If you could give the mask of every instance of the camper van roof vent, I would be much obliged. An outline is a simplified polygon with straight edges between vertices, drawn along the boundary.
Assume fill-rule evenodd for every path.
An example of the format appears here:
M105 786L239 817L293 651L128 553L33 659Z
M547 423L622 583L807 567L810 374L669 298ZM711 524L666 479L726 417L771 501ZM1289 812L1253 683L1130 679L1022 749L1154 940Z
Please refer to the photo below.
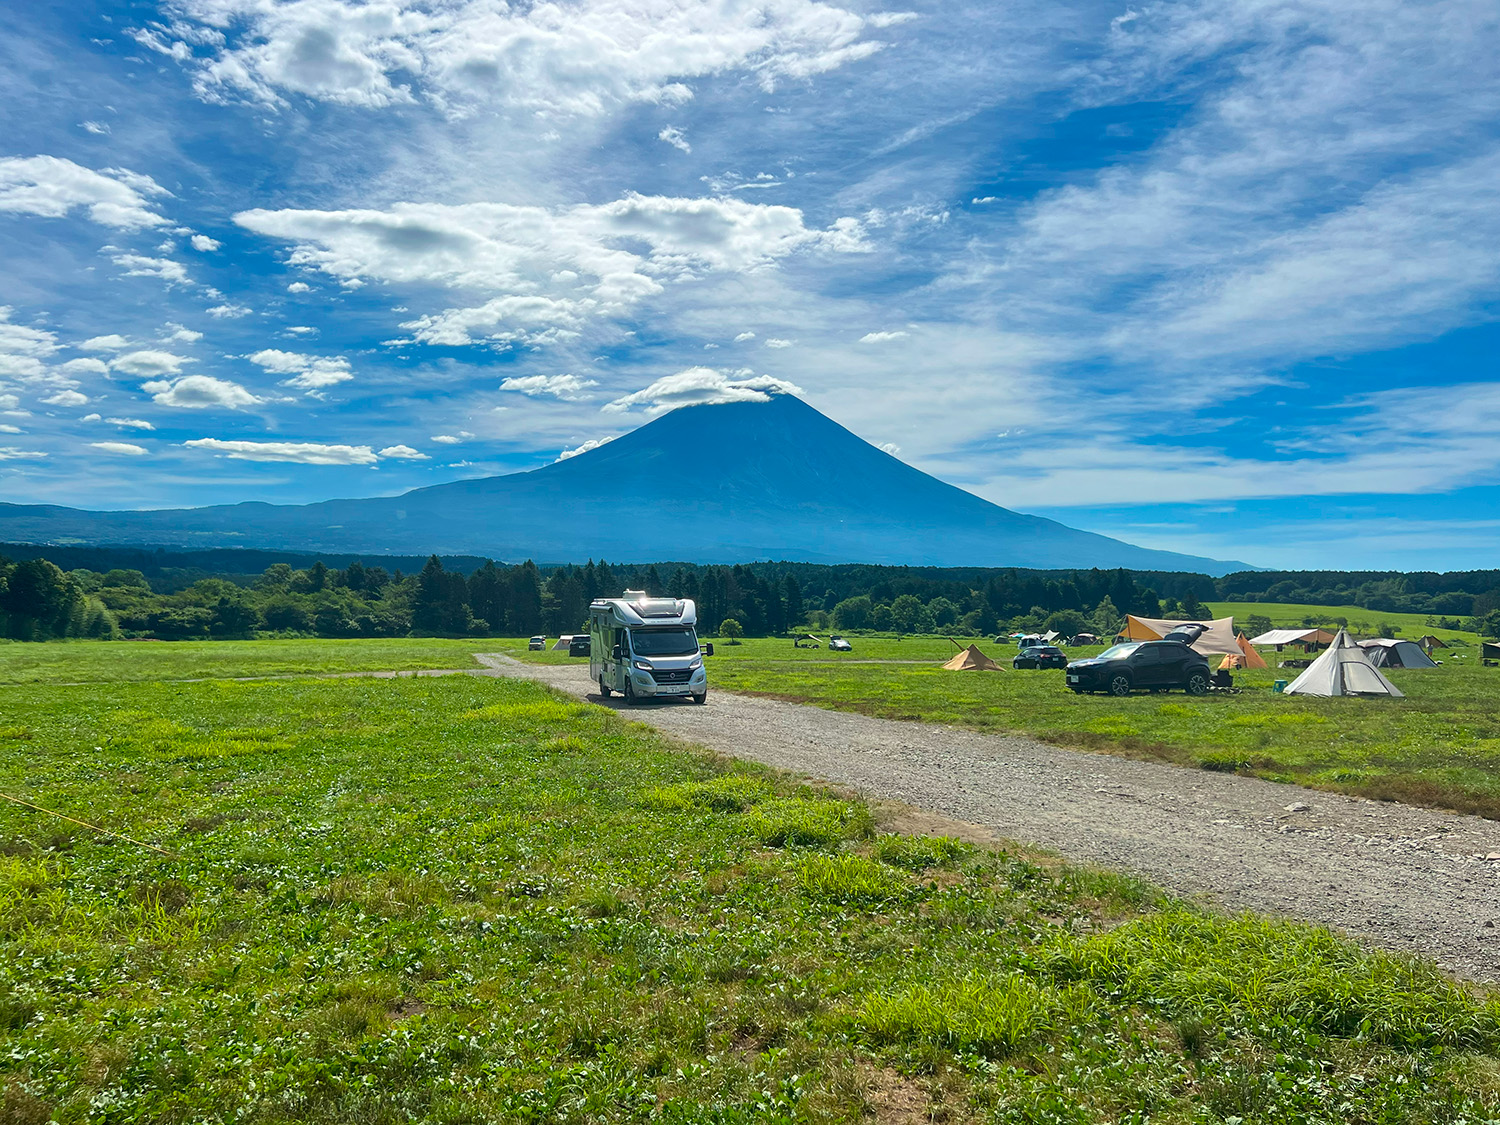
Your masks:
M636 612L643 618L677 618L681 616L683 611L682 603L678 600L666 598L643 598L635 603Z

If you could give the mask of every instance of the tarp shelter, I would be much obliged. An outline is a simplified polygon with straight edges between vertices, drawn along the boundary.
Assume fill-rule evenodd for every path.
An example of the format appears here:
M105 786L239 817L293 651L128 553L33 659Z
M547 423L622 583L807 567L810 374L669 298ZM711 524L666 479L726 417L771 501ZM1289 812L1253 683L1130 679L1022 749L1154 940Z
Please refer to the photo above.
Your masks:
M1251 645L1262 645L1275 646L1278 651L1284 646L1290 644L1299 644L1308 649L1330 645L1335 641L1335 634L1321 628L1292 628L1288 629L1273 629L1250 640Z
M1051 644L1059 638L1060 634L1054 630L1050 630L1042 635L1042 640L1048 644Z
M1377 638L1359 642L1361 648L1365 649L1371 663L1377 667L1422 668L1433 668L1439 666L1429 658L1414 641Z
M1205 622L1191 622L1142 618L1128 614L1121 634L1125 639L1140 641L1161 639L1183 625L1196 624L1204 627L1202 634L1190 647L1204 655L1218 654L1242 655L1236 643L1232 616Z
M1484 660L1500 660L1500 643L1488 642L1482 642L1481 647L1481 658Z
M574 635L561 635L552 647L552 651L564 651L568 650Z
M1004 667L984 654L975 645L970 644L965 650L957 654L942 666L945 670L1005 670Z
M1434 649L1450 647L1440 639L1432 635L1427 635L1418 639L1417 643L1424 651L1429 653Z
M1317 696L1338 696L1361 695L1402 698L1403 694L1370 662L1365 650L1358 645L1341 628L1330 647L1285 689L1285 694L1301 694Z
M1238 655L1227 653L1219 666L1220 670L1234 669L1239 668L1264 669L1269 667L1260 655L1250 644L1242 632L1236 636L1236 644L1240 651Z

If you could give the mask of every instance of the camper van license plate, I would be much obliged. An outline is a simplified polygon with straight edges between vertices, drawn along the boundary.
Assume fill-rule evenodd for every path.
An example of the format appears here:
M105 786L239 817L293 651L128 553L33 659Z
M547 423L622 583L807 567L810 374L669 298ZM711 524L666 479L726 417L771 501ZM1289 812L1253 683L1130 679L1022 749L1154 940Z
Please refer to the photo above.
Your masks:
M687 694L690 690L690 685L682 684L674 684L670 685L658 685L657 689L657 694Z

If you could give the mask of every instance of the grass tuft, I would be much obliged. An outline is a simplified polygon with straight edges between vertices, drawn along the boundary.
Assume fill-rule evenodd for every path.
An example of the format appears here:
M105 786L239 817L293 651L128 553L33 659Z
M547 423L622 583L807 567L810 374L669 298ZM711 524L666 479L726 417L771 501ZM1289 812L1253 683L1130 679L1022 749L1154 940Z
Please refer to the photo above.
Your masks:
M765 801L755 807L746 817L745 829L764 845L775 847L796 846L826 847L846 839L868 839L873 833L873 818L866 806L829 799L793 797Z
M952 837L915 836L896 834L885 834L877 838L872 854L884 863L914 871L920 871L928 868L947 866L972 852L972 847Z
M847 854L838 856L816 855L808 856L797 865L797 877L800 888L810 900L849 904L882 902L911 894L912 888L908 881L889 868L859 855Z
M1060 1025L1087 1019L1092 1006L1091 998L1083 991L1050 989L1018 974L998 978L978 973L945 983L915 985L896 992L867 997L856 1011L855 1023L872 1043L938 1047L996 1058L1012 1055L1052 1034Z
M650 807L665 811L685 811L697 808L704 808L722 812L741 812L772 795L772 787L764 780L743 774L729 774L706 781L684 782L652 789L646 796L646 804Z

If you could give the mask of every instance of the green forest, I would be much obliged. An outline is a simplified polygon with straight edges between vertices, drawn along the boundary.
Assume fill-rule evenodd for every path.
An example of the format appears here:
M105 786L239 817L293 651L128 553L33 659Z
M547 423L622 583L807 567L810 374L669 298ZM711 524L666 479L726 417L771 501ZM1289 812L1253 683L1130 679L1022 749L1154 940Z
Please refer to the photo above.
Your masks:
M746 636L781 635L798 629L868 630L912 634L952 631L972 636L1021 629L1112 634L1125 614L1196 618L1210 600L1361 606L1379 612L1427 613L1438 626L1500 634L1500 571L1415 575L1320 572L1254 572L1217 579L1202 575L1100 570L945 569L762 562L729 566L665 563L613 566L603 561L564 566L510 565L471 557L371 560L227 551L175 553L134 549L5 547L0 555L0 633L13 640L38 641L65 638L241 639L259 636L377 637L558 635L582 630L589 601L633 589L696 600L701 631L712 636L725 627ZM255 573L246 572L247 563L269 563Z

